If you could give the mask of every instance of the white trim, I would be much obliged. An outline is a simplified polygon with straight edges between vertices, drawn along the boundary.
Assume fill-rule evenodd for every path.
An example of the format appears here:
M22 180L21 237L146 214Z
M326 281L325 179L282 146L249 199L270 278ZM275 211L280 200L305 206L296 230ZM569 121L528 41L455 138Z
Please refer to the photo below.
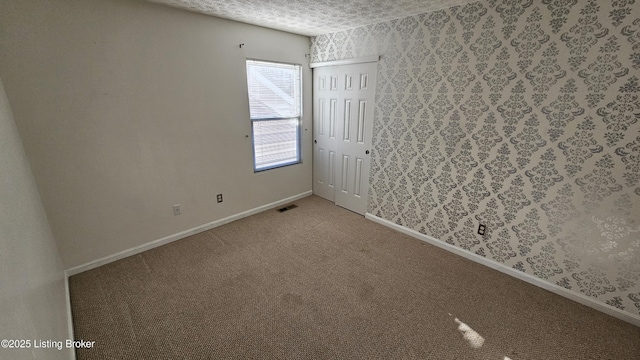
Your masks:
M372 55L374 56L370 56L359 58L348 59L332 61L310 63L310 68L322 67L331 66L346 65L366 63L373 62L378 62L380 57L380 56L376 55Z
M307 196L312 195L312 190L274 202L267 204L205 224L171 235L150 242L98 259L89 262L66 270L67 276L72 276L127 257L158 247L183 238L206 231L219 226L250 216L266 210L274 208Z
M625 312L621 310L596 301L592 298L569 290L526 273L517 270L497 262L452 245L416 231L378 217L370 213L366 213L365 218L403 233L453 253L501 272L539 287L561 296L569 299L634 325L640 327L640 316Z
M65 269L64 274L64 280L65 294L67 318L68 334L68 339L75 340L74 337L73 321L72 314L70 296L70 292L69 283L67 271ZM76 354L74 349L70 349L70 360L76 360Z

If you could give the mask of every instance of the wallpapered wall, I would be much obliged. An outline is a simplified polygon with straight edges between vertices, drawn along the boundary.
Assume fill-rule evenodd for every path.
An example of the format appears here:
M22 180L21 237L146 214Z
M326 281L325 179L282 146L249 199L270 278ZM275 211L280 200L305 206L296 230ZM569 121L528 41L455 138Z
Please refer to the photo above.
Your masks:
M380 54L368 211L372 214L527 273L637 316L640 312L640 50L640 0L615 0L611 2L567 0L486 0L480 2L312 38L312 61L318 62ZM488 225L485 236L476 234L479 223Z

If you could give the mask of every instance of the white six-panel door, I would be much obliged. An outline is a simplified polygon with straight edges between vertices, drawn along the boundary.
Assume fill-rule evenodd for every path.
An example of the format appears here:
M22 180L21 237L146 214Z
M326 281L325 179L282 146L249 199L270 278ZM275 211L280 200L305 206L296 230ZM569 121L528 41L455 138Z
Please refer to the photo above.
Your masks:
M333 67L320 67L313 70L314 75L313 84L314 90L313 97L314 105L313 103L314 114L313 118L314 132L314 172L313 176L314 180L313 190L315 194L333 202L335 201L335 170L337 146L337 138L336 134L338 93L337 89L338 79L338 75Z
M367 211L367 198L369 183L370 156L373 118L373 103L375 94L376 62L358 64L314 68L314 193L352 211L363 214Z

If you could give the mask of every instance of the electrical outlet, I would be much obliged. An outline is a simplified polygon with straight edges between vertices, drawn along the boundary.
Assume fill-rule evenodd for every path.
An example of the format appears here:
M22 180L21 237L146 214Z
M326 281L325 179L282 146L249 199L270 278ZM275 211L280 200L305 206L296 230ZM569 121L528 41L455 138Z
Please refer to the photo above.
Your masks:
M181 213L181 211L180 204L175 204L177 205L173 205L173 212L174 216L180 215Z
M478 228L478 234L483 235L485 235L486 225L482 224L480 224Z
M221 194L217 194L217 203L219 203L223 202L223 195Z

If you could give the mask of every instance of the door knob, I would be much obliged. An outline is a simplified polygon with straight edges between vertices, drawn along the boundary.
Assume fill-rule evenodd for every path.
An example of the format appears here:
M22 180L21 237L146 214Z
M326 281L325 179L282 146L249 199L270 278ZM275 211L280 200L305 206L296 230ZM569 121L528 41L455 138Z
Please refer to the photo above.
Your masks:
M365 153L366 154L368 155L370 152L369 150L366 150Z

